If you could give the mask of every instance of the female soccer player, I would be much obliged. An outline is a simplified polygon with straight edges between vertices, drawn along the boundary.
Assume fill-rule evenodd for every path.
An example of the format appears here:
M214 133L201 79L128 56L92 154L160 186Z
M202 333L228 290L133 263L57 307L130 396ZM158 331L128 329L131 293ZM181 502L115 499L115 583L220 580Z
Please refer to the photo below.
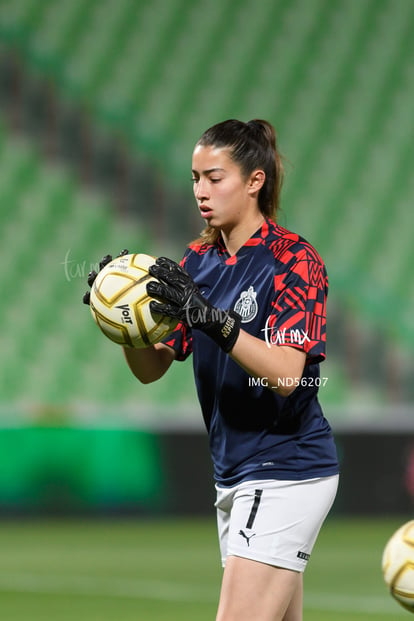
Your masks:
M338 465L333 435L318 403L319 364L325 357L325 310L328 282L324 264L314 248L303 239L275 223L284 173L273 127L267 122L228 120L211 127L202 135L193 152L192 167L194 193L200 214L206 224L200 238L190 244L180 265L166 258L159 258L149 271L158 279L148 284L153 309L181 320L177 328L164 342L143 350L124 348L127 363L135 376L143 383L153 382L163 375L174 360L183 360L193 353L195 381L204 419L209 435L216 485L218 530L224 574L216 621L302 621L302 575L323 522L333 503L338 483Z

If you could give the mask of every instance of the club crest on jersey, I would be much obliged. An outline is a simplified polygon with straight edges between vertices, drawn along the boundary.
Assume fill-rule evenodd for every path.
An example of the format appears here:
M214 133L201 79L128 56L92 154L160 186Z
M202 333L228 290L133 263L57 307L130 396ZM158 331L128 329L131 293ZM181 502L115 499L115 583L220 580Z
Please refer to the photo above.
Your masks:
M252 321L256 317L258 310L258 305L256 300L257 294L254 290L253 286L250 286L247 291L242 291L240 296L235 304L234 309L241 317L241 322L246 323Z

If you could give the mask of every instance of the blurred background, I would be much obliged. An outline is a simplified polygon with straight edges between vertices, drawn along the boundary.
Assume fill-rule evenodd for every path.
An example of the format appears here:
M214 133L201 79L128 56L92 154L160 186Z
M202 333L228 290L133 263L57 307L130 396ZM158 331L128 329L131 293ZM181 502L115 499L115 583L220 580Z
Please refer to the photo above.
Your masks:
M0 4L0 140L1 334L2 370L0 378L0 516L212 516L213 489L207 444L193 385L191 361L179 363L156 385L141 386L128 371L120 348L104 338L81 301L88 275L103 255L124 249L180 259L187 244L203 228L192 197L191 155L194 144L207 127L226 118L266 118L275 125L287 168L279 223L300 234L314 244L326 262L330 280L327 359L320 372L327 380L319 396L336 434L342 467L342 483L334 511L338 515L411 515L414 496L414 278L414 174L414 2L410 0L151 0L3 0Z

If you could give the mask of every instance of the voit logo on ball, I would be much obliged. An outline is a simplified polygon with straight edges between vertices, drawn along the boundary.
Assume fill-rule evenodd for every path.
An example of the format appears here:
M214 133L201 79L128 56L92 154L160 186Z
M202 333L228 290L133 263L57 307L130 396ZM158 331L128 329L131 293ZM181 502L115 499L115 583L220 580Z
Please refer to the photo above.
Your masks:
M121 320L122 323L133 324L132 318L131 315L130 305L128 304L122 304L124 305L119 305L114 308L116 308L120 310L122 315Z
M242 291L240 296L235 304L234 309L241 317L242 323L246 323L252 321L256 317L258 310L258 305L256 300L257 294L254 290L253 286L250 286L247 291Z

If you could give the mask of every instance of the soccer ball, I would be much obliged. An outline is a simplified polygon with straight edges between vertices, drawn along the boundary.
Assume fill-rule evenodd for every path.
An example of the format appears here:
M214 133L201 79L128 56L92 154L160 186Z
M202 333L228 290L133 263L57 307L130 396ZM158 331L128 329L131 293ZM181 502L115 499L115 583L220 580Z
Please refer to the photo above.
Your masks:
M117 258L108 263L98 274L92 286L90 296L90 308L93 318L100 329L109 339L117 344L137 348L147 347L160 341L176 328L178 321L151 311L149 306L152 299L147 293L146 286L149 281L156 279L149 274L148 268L155 263L155 258L145 254L128 254Z
M384 550L382 560L382 568L384 579L390 590L391 594L397 601L400 604L409 611L414 612L414 520L411 520L399 528L391 537L387 543Z

